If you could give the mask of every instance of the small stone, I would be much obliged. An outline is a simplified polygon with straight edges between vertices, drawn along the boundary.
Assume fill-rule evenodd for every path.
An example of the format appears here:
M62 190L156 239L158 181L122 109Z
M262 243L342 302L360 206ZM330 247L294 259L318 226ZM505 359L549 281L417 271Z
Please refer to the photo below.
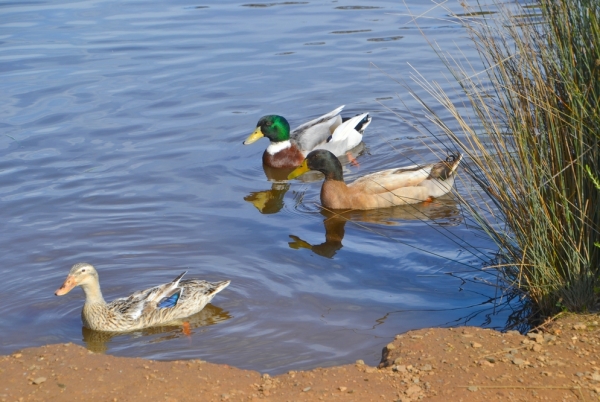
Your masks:
M396 349L395 345L392 343L390 343L386 346L387 350L392 350Z
M307 387L303 389L303 392L307 392L310 391L311 387Z
M488 362L493 364L494 363L496 362L496 358L492 356L488 356L484 358L488 361Z
M392 370L396 372L407 372L407 369L405 365L396 365L392 367Z
M338 391L345 392L347 389L347 387L341 386L337 388L340 390Z
M520 366L530 363L520 358L513 358L512 361L513 364Z
M574 330L584 330L588 327L585 324L581 323L576 323L573 327Z
M596 372L591 375L591 379L594 381L599 381L600 383L600 374Z
M527 336L531 339L538 343L543 343L544 341L544 336L540 333L528 333Z
M396 364L396 365L401 363L402 362L402 358L400 357L399 357L395 359L393 363Z
M20 353L16 353L12 355L15 359L16 357L17 359L22 357L22 354Z
M542 350L542 346L538 344L534 344L536 345L533 345L532 350L535 352L540 352Z
M471 342L471 346L474 348L480 348L483 346L479 343L475 342Z
M364 365L364 361L361 359L357 360L356 359L356 364L359 365Z
M505 333L507 335L521 335L519 331L514 330L510 330Z
M478 387L474 386L469 386L467 389L469 390L467 391L474 392L478 391Z
M426 364L421 367L421 371L431 371L433 369L431 364Z
M410 397L414 396L422 392L422 389L417 385L411 385L405 392L405 394Z
M46 377L39 377L35 379L31 382L36 385L37 385L41 384L47 380Z

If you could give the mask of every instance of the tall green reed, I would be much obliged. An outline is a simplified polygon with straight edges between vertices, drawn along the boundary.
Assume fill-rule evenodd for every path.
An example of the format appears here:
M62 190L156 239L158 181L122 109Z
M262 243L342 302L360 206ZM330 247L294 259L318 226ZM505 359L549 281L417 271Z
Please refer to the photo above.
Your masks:
M498 13L470 12L462 15L478 15L478 18L461 17L485 66L485 71L475 74L467 66L438 49L439 54L465 95L471 112L464 113L464 104L454 104L439 85L419 78L418 82L456 118L459 128L453 130L424 100L413 94L429 112L430 120L457 144L467 156L466 171L483 191L462 195L464 204L470 214L499 247L499 267L511 285L523 290L545 316L560 310L585 311L596 303L600 264L600 248L595 246L600 239L600 194L593 179L600 170L600 10L594 0L541 0L536 8L509 8L497 5Z

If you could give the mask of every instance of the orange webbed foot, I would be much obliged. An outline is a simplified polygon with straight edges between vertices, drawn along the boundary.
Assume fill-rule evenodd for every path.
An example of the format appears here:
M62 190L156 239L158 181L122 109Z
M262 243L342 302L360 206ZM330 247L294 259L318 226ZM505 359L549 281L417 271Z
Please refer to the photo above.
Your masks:
M186 321L182 323L182 330L183 334L187 336L191 336L191 328L189 322Z
M358 161L353 156L350 152L347 152L346 154L351 164L357 167L360 167L360 165Z

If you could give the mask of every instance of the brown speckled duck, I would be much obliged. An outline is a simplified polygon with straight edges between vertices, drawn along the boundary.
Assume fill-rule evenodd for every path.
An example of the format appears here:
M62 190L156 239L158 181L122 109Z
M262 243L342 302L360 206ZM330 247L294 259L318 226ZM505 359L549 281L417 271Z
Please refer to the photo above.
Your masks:
M64 295L77 286L81 286L86 296L86 300L82 312L82 318L84 326L93 330L116 332L122 332L171 323L192 315L202 310L211 299L219 292L230 284L230 280L213 283L198 279L181 280L186 272L180 275L171 282L148 289L136 292L125 298L120 298L106 304L100 289L98 273L92 265L87 263L76 263L71 269L63 285L54 294L58 296Z
M366 113L349 118L342 119L340 113L345 106L341 106L336 109L318 118L301 125L290 133L290 125L284 117L276 115L270 115L261 117L257 124L255 131L244 141L245 145L251 144L264 136L270 140L270 144L263 154L263 165L275 168L294 168L300 165L308 153L316 149L325 149L340 157L361 143L364 131L371 121L371 117Z
M454 182L455 171L462 158L461 154L450 156L444 161L423 166L417 165L390 169L366 175L347 185L343 182L342 166L338 159L327 150L317 150L308 154L302 164L288 175L288 179L292 179L311 170L321 171L325 176L320 195L322 206L331 209L345 209L364 210L411 204L427 201L450 192Z

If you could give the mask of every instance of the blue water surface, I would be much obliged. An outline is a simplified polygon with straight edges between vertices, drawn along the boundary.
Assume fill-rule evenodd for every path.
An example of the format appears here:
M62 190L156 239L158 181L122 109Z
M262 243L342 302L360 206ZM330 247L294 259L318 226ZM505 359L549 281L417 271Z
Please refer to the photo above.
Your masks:
M349 180L376 170L443 159L453 147L415 129L414 124L426 114L401 84L416 72L445 86L450 76L429 43L445 49L459 49L476 64L478 59L464 27L443 8L427 1L310 1L259 3L225 0L219 2L106 0L0 2L0 246L3 251L0 288L0 353L49 343L72 342L115 355L165 359L199 358L272 373L362 360L377 365L383 347L396 334L425 326L474 325L503 328L511 309L493 306L498 289L477 278L494 281L478 270L494 252L494 246L466 227L460 206L451 196L426 205L333 217L318 207L320 182L308 180L283 183L268 180L260 161L267 139L246 147L242 143L262 115L275 113L285 116L293 127L344 104L347 117L367 111L373 118L356 164L345 164L345 177ZM72 264L83 261L96 265L106 300L169 281L186 269L189 277L233 281L205 310L191 320L191 336L176 327L160 328L112 337L83 330L79 313L85 297L79 288L61 298L53 296ZM408 14L420 15L417 26ZM457 192L468 186L459 179ZM458 3L444 5L460 11Z

